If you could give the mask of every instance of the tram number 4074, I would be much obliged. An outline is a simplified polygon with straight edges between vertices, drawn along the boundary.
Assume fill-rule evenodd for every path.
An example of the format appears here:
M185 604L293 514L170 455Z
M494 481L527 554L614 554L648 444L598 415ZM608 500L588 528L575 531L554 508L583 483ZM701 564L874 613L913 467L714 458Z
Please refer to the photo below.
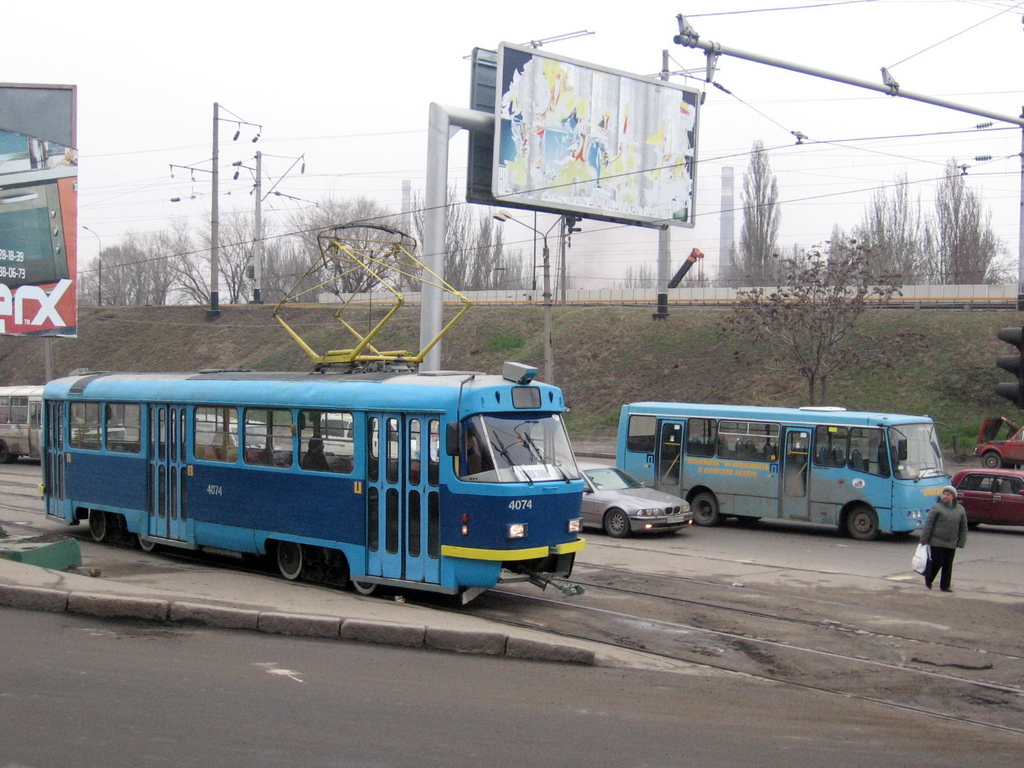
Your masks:
M511 510L519 510L532 509L532 499L514 499L509 502L508 507Z

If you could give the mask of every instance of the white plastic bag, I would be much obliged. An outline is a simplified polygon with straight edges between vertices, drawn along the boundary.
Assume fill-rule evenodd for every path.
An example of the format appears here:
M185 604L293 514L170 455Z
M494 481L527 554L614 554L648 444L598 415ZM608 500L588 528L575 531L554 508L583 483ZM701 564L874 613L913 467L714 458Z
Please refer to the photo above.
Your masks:
M912 567L914 571L923 575L927 567L930 556L930 549L928 545L919 543L912 559Z

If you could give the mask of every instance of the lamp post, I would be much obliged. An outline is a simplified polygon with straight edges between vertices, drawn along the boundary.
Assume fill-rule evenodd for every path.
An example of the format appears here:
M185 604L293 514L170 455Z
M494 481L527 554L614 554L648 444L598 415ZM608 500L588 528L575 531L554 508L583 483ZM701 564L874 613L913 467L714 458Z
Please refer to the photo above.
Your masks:
M542 232L538 229L512 216L507 211L498 211L493 217L500 222L513 221L529 229L542 238L542 264L543 286L544 326L544 382L554 384L554 366L552 346L552 297L550 281L550 254L548 244L548 235L554 227L561 223L561 216L546 232Z
M82 228L97 237L99 250L98 249L97 263L98 267L97 284L97 306L102 306L102 241L99 235L88 227L83 224Z

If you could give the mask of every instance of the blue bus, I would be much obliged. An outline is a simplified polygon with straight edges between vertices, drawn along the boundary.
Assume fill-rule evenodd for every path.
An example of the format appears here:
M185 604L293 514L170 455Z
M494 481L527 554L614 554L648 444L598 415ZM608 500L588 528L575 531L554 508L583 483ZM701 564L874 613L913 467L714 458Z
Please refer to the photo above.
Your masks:
M85 373L51 381L44 390L44 491L47 517L74 525L86 520L94 540L130 540L149 552L157 546L270 556L283 576L349 584L364 595L380 584L461 595L464 602L501 581L528 580L542 587L549 583L571 594L580 589L568 583L576 552L582 549L580 511L583 486L563 421L564 401L560 389L531 380L537 369L506 363L503 376L474 373L267 373L232 371L139 374Z
M690 502L697 525L718 525L724 518L796 520L835 526L855 539L872 540L881 532L905 533L921 527L932 505L950 479L945 471L933 421L926 417L851 411L835 408L782 408L659 402L636 402L622 406L617 439L617 463L632 475L661 490L682 496Z

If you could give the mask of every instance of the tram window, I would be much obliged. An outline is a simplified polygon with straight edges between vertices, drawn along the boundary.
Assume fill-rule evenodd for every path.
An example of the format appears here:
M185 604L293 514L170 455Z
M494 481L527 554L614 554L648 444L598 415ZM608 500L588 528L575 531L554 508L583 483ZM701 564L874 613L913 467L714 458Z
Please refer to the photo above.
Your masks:
M713 419L690 418L687 423L686 454L692 456L707 457L714 456L717 442L717 422Z
M421 424L419 419L410 419L408 429L409 453L409 482L417 486L421 481L422 455Z
M246 408L245 413L244 431L245 445L244 459L246 464L268 466L288 467L292 466L293 450L293 430L291 412L283 409Z
M203 407L195 407L194 420L194 454L196 459L234 463L237 459L239 427L236 409L231 407Z
M627 450L631 452L654 453L657 422L655 416L631 416L628 423Z
M387 435L387 462L386 479L388 483L397 483L399 475L399 427L397 418L392 417L387 419L386 425Z
M512 388L512 403L514 408L519 409L534 409L541 407L541 398L540 391L537 387L520 386Z
M354 426L353 417L350 412L334 411L300 411L298 416L299 432L300 467L304 469L342 473L349 473L353 470L354 458ZM321 440L323 462L318 457L318 452L309 453L310 443L314 440Z
M107 450L116 452L129 453L139 453L141 446L141 405L133 403L109 403L106 407L105 442Z
M368 428L367 453L367 480L372 483L377 482L379 478L379 452L378 450L380 442L380 419L377 417L370 417L367 424Z
M72 402L71 407L71 426L70 443L72 447L83 449L100 450L100 430L101 412L99 403L87 402Z
M439 482L440 452L440 431L439 427L440 423L438 419L432 419L429 423L428 471L427 483L431 486L436 487Z

